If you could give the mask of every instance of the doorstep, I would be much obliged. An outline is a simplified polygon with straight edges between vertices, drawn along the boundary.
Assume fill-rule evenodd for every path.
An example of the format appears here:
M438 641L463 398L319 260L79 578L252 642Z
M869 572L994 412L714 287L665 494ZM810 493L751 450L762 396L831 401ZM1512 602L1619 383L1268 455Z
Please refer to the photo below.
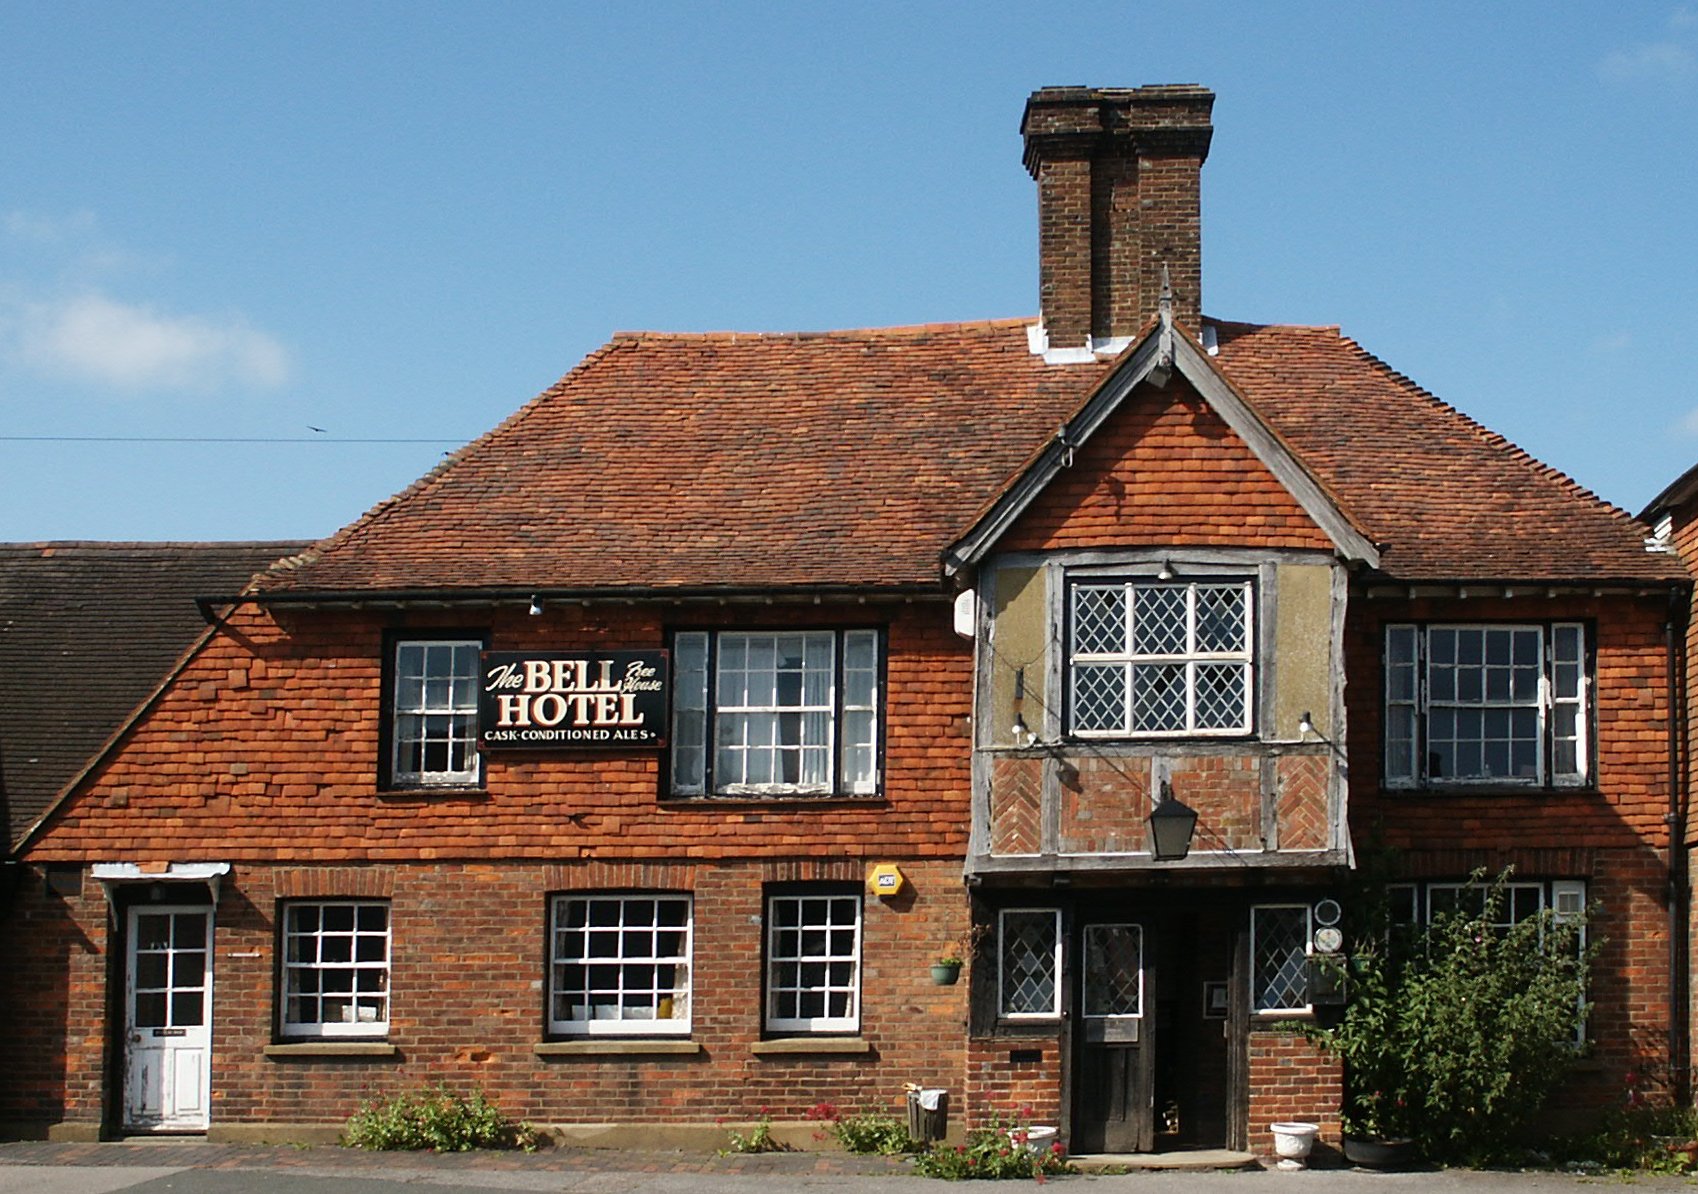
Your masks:
M1070 1155L1067 1159L1084 1174L1120 1169L1143 1170L1204 1171L1261 1168L1255 1154L1223 1149L1201 1149L1160 1153L1103 1154Z

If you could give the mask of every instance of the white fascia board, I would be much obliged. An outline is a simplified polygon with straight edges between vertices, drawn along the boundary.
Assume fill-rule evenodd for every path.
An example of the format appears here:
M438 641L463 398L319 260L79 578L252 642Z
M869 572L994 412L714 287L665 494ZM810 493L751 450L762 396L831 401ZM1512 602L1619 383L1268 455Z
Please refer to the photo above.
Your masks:
M1357 530L1311 474L1228 382L1211 366L1203 352L1185 336L1175 336L1175 365L1202 397L1220 415L1331 540L1344 558L1378 568L1381 560L1376 546Z
M1169 365L1176 368L1273 474L1330 539L1343 557L1377 568L1381 560L1376 546L1352 526L1320 485L1236 391L1211 366L1201 350L1186 336L1156 327L1076 415L1063 426L1038 457L970 531L943 553L945 575L954 575L981 562L1012 523L1035 501L1047 486L1140 383L1149 380L1162 383Z
M953 575L980 562L1010 525L1025 511L1055 476L1070 463L1071 456L1112 413L1131 390L1158 368L1160 352L1159 336L1153 331L1075 416L1062 426L1040 454L967 534L953 544L944 554L945 575Z

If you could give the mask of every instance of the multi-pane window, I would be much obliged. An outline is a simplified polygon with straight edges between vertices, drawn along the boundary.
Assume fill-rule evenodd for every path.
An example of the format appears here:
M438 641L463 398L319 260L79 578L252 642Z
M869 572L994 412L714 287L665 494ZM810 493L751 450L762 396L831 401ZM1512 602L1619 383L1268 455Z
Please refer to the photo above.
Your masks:
M1390 625L1386 631L1385 678L1385 771L1388 784L1399 786L1466 783L1579 785L1589 777L1589 678L1584 628L1575 622L1549 625Z
M1079 583L1071 587L1069 650L1071 731L1082 736L1241 735L1251 730L1254 677L1253 591L1250 582L1133 582Z
M1251 1005L1255 1012L1308 1012L1310 1008L1308 965L1312 939L1312 909L1305 904L1254 905L1251 921L1252 988Z
M1004 1018L1053 1018L1060 1015L1060 911L1053 909L1033 909L1016 908L1002 910L999 915L998 969L999 1013Z
M472 785L479 780L479 762L476 747L480 641L434 639L398 641L394 647L390 782L395 785Z
M558 1034L687 1034L690 1030L692 931L692 899L681 895L558 896L553 903L549 1030Z
M853 894L787 894L768 897L766 1028L778 1032L853 1032L859 1029L861 930L861 897Z
M387 1032L389 1021L390 912L387 901L292 902L284 907L282 938L282 1031L285 1036L381 1036Z
M1547 913L1557 923L1579 924L1575 944L1583 957L1586 945L1587 882L1581 879L1555 879L1546 881L1515 881L1500 884L1456 881L1396 884L1388 887L1392 929L1406 935L1446 914L1478 917L1485 911L1490 893L1497 889L1502 898L1492 909L1492 925L1500 932L1507 933L1512 927ZM1584 1042L1587 1028L1583 1022L1576 1029L1576 1041ZM1394 936L1394 941L1407 939Z
M881 660L879 631L680 632L673 641L672 791L680 795L871 795L878 791Z

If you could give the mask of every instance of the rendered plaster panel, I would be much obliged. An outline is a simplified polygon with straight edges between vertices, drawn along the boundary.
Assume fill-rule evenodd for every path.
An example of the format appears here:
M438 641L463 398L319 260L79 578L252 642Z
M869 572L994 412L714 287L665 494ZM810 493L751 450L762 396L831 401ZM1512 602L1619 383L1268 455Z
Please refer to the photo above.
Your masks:
M1277 568L1276 636L1278 665L1274 708L1275 724L1270 729L1272 738L1296 737L1299 718L1307 711L1321 737L1334 738L1332 723L1333 629L1332 567L1323 565L1282 565Z

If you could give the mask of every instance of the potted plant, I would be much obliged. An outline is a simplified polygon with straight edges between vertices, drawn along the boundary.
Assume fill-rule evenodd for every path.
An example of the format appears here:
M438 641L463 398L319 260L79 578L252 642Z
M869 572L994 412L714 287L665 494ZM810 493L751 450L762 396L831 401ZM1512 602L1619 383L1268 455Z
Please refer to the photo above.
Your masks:
M931 980L938 985L953 985L958 981L961 970L966 961L975 955L979 945L990 930L988 925L976 924L948 946L945 950L931 965Z
M1344 1062L1345 1092L1342 1123L1346 1158L1365 1165L1393 1166L1420 1156L1439 1162L1482 1163L1509 1155L1544 1102L1580 1056L1575 1043L1586 1014L1585 973L1596 942L1585 943L1581 916L1558 917L1549 910L1512 922L1505 909L1508 871L1491 880L1478 873L1455 894L1454 906L1422 926L1391 926L1385 917L1369 914L1357 928L1355 949L1347 962L1332 962L1348 980L1349 1001L1334 1024L1306 1028L1309 1038Z

